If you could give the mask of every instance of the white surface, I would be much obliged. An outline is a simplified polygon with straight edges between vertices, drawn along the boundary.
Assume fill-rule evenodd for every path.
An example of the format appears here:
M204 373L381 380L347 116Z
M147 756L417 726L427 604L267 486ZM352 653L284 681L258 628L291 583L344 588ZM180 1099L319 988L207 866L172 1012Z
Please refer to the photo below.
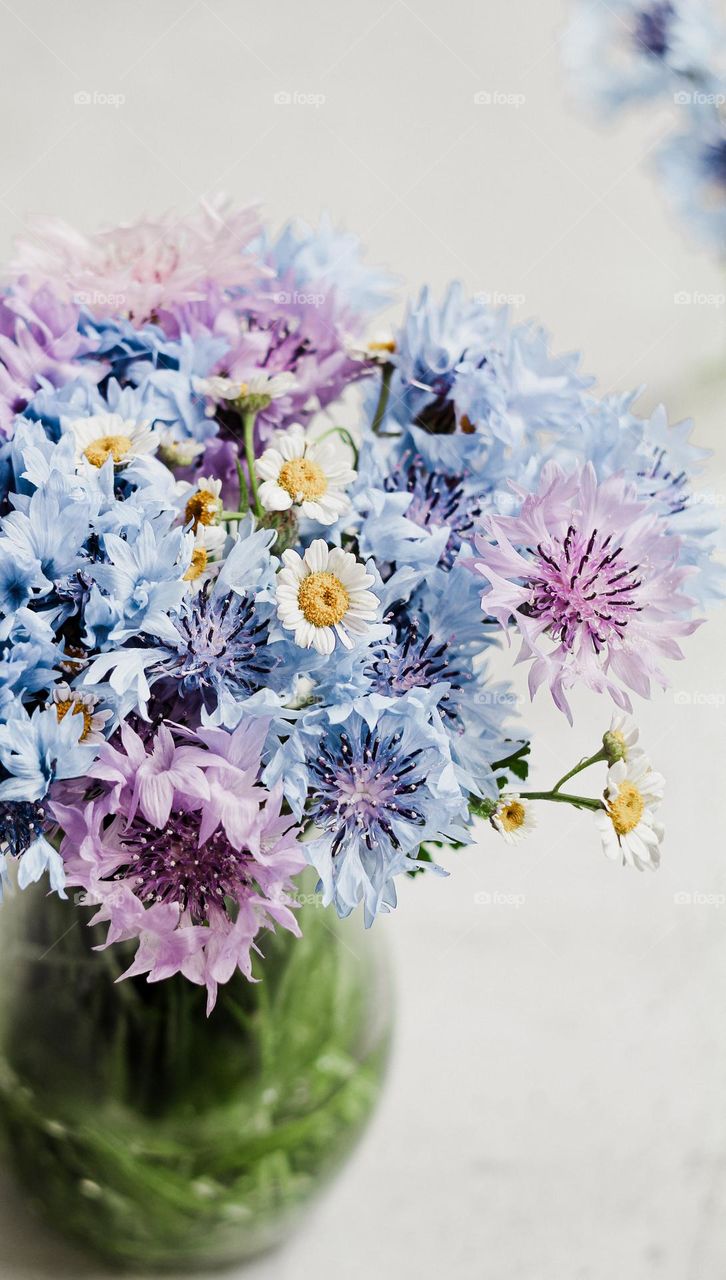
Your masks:
M0 175L0 257L30 211L56 212L89 227L180 203L223 186L242 201L259 195L276 222L294 211L313 219L324 207L363 235L375 257L396 268L410 288L460 275L470 288L525 296L520 314L537 314L552 331L555 350L579 347L604 389L649 381L648 403L674 388L674 409L699 412L700 440L719 449L707 487L726 492L721 422L726 392L688 393L688 383L723 344L725 308L674 305L676 291L715 293L723 286L714 263L689 248L669 220L641 162L667 120L651 113L598 133L567 107L559 76L556 42L563 10L557 1L372 0L366 5L135 0L115 5L80 0L0 0L0 112L4 123ZM641 877L604 862L588 816L546 812L537 836L520 853L490 839L451 860L452 878L408 885L398 914L382 923L395 955L399 993L397 1048L386 1097L356 1157L290 1248L246 1270L249 1280L307 1277L528 1280L722 1280L726 1269L726 905L677 905L674 894L725 894L723 756L726 722L725 621L723 613L688 644L688 661L673 670L676 691L641 708L644 738L669 781L665 862L658 876ZM526 716L535 734L534 780L543 784L594 745L610 709L584 697L574 733L544 698ZM0 1278L100 1274L63 1255L6 1200L0 1204ZM124 106L74 105L77 91L126 95ZM480 90L526 96L520 107L473 104ZM274 104L278 92L326 95L321 106ZM520 905L477 905L477 894L508 895Z

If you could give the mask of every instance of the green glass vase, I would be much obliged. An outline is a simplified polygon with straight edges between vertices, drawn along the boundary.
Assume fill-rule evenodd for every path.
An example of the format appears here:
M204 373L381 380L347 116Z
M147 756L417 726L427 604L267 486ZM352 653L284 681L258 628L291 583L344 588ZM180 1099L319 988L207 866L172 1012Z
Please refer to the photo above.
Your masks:
M116 981L132 955L121 946L93 952L104 933L87 927L88 909L35 889L12 897L0 910L4 981L0 1002L0 1134L6 1167L34 1210L68 1239L124 1269L189 1270L236 1263L276 1245L291 1231L313 1195L335 1171L363 1129L380 1091L389 1042L390 990L379 937L322 909L314 892L301 895L301 940L281 930L261 936L255 984L238 977L221 989L213 1015L205 1017L205 992L179 977L153 985L139 979Z

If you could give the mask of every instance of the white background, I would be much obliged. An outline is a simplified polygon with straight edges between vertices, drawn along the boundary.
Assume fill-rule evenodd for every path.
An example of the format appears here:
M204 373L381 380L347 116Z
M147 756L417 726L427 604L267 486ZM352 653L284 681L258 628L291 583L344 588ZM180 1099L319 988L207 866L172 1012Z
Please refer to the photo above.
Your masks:
M716 293L724 287L717 264L690 246L670 219L647 172L647 154L670 123L668 110L646 110L613 128L595 129L568 105L557 61L564 7L556 0L368 0L367 5L219 0L129 0L115 5L85 0L0 0L0 259L30 212L57 213L87 228L181 205L222 187L242 202L259 196L275 225L294 213L314 220L324 208L363 236L371 256L397 270L409 290L459 276L471 290L523 296L519 316L538 315L552 332L554 350L580 349L603 390L648 383L644 407L665 398L676 414L695 413L699 440L717 451L705 488L726 502L722 423L726 402L715 371L726 356L725 307L674 304L678 291ZM530 843L513 852L485 831L478 847L450 858L451 878L405 885L399 912L379 924L393 951L398 995L397 1043L387 1093L357 1154L290 1248L247 1269L249 1278L475 1277L497 1280L721 1280L726 1270L726 905L677 905L676 894L724 895L725 623L722 613L688 643L688 660L673 669L674 690L638 709L644 739L669 782L664 864L657 876L640 876L603 860L589 815L548 811ZM596 745L610 711L593 697L581 697L574 731L543 697L525 712L534 735L534 782L544 785ZM63 1253L7 1201L0 1205L0 1276L11 1280L100 1273ZM475 105L479 91L525 96L521 105ZM320 106L273 101L281 93L325 96ZM476 905L486 893L515 896L521 905ZM96 94L95 105L75 105L74 93ZM98 95L120 95L122 106L103 105Z

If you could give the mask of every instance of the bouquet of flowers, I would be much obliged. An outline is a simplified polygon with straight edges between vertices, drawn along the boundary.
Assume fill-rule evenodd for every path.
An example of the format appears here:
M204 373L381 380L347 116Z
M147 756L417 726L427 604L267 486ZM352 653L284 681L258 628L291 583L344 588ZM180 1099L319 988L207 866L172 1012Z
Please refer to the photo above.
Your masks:
M390 299L390 277L363 264L355 236L294 223L275 238L260 228L256 213L219 202L184 217L166 217L87 235L57 221L39 221L18 248L0 303L0 415L4 431L0 531L0 830L3 878L26 886L46 874L57 895L77 891L78 912L108 927L104 945L137 942L130 974L155 982L179 973L208 992L208 1009L237 969L249 978L272 930L298 932L296 887L305 866L315 867L323 902L343 917L361 906L368 924L396 904L396 879L439 870L440 850L473 841L484 820L494 840L516 841L531 831L539 803L556 802L592 812L606 855L639 869L658 866L664 781L638 747L630 694L647 698L698 623L702 603L723 590L712 556L718 534L690 488L704 454L689 442L689 424L669 426L663 409L639 418L630 395L597 396L574 355L552 356L544 332L451 287L439 303L424 289L395 334L370 338L370 318ZM615 718L592 752L545 791L526 791L528 736L513 714L519 700L493 676L488 659L502 638L517 641L532 697L543 686L570 719L569 693L579 683L613 700ZM604 777L585 795L570 780L599 762Z
M670 204L702 243L719 254L726 252L726 66L723 55L726 44L726 29L711 0L614 0L606 5L599 0L574 0L572 18L562 40L565 66L579 98L600 117L612 116L629 105L646 101L669 101L681 118L684 126L656 146L654 155L656 170Z

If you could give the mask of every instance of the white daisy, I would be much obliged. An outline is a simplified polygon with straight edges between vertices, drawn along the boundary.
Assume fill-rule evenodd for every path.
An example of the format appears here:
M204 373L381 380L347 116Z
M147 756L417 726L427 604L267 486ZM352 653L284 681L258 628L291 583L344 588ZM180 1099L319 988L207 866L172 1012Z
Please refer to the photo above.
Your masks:
M257 463L257 471L263 481L259 489L260 500L267 511L289 510L295 504L300 507L303 515L326 525L333 523L350 508L350 501L344 490L356 479L356 473L330 440L317 442L309 439L300 423L275 436L275 444L264 451Z
M628 760L642 754L642 749L637 747L639 731L637 726L632 718L624 714L616 714L612 717L610 729L603 736L603 745L610 763L614 763L619 759Z
M104 727L113 714L110 710L96 710L99 700L95 695L74 689L66 682L59 682L52 690L51 701L56 710L57 718L59 722L68 714L80 716L79 727L79 742L90 743L105 742Z
M492 815L490 820L492 824L500 833L505 841L510 844L518 843L529 835L536 825L536 819L533 805L528 801L523 799L516 793L502 794L496 809Z
M74 420L69 424L75 438L77 462L80 466L84 460L99 469L111 457L115 466L121 466L140 456L154 453L158 447L159 436L147 423L124 419L117 413L104 413Z
M265 407L273 400L281 398L289 393L296 385L296 379L292 374L285 372L270 375L261 370L243 379L236 379L225 376L215 375L205 378L194 378L193 383L194 390L200 394L208 396L216 401L240 402L243 408L248 406L258 408Z
M190 526L196 537L201 530L212 528L219 525L224 506L221 496L222 483L220 479L212 477L201 477L194 485L190 485L186 491L183 520L185 526Z
M322 539L315 539L301 557L292 549L285 550L282 555L283 565L277 576L277 600L278 616L283 627L294 632L295 643L305 648L313 647L322 655L333 652L336 636L346 648L353 648L353 638L363 635L376 614L379 599L368 589L375 580L354 555L337 547L329 548Z
M663 797L665 782L663 776L653 771L648 761L641 753L627 760L618 760L609 768L604 796L606 809L598 811L595 816L605 855L613 860L622 857L622 861L640 870L657 868L660 860L660 846L665 832L653 814Z
M178 439L171 428L167 428L159 433L159 440L158 457L170 468L183 468L191 466L201 455L204 451L204 445L191 438L185 439Z
M352 340L347 345L347 353L349 357L355 360L382 365L390 363L396 351L396 343L392 333L377 333L369 340L363 343Z

